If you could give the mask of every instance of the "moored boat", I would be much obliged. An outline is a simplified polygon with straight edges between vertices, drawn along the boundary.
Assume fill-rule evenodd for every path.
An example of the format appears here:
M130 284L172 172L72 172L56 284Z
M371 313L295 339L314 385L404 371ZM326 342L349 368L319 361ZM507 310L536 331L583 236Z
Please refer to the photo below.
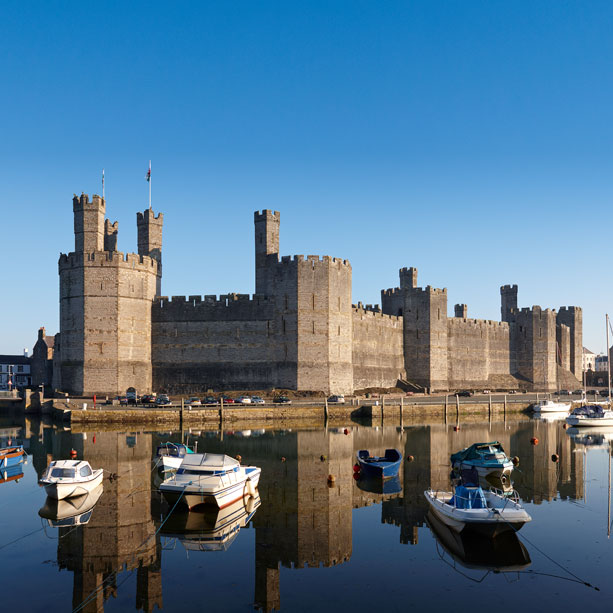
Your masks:
M532 410L536 413L555 413L564 412L568 413L571 408L571 402L558 402L550 400L543 400L532 405Z
M165 442L157 447L156 460L156 465L160 467L164 470L178 469L181 465L186 455L195 453L187 445L180 443Z
M222 508L247 495L253 496L258 485L261 472L260 467L248 466L241 466L238 460L226 455L206 453L200 454L194 453L186 456L176 474L163 482L160 486L160 490L167 501L172 505L176 503L191 510L198 506L212 504Z
M0 469L0 484L6 483L11 481L18 482L24 475L22 464L18 464L9 467Z
M602 406L594 404L595 405L589 405L577 407L565 420L569 425L577 427L590 427L613 426L613 410L605 410Z
M506 454L500 442L493 441L484 443L476 443L451 455L451 464L455 473L460 474L462 470L475 468L480 478L485 480L488 484L498 488L507 489L511 482L511 474L514 467L512 462Z
M437 514L440 520L456 532L461 533L465 530L482 534L492 537L510 530L518 531L523 525L531 520L530 516L521 505L516 494L509 496L499 490L492 489L485 491L479 486L475 487L460 485L452 492L443 492L430 489L424 492L427 501L432 511Z
M16 445L3 448L0 449L0 469L3 469L18 465L23 461L26 455L22 445Z
M103 469L92 470L89 462L82 460L59 460L52 461L39 481L40 484L45 487L46 492L49 497L59 500L75 496L80 496L92 491L102 483L103 477Z
M376 456L371 456L368 450L359 450L357 453L357 459L361 475L367 478L390 478L398 475L399 468L402 460L402 454L396 449L386 449L385 455L380 457Z

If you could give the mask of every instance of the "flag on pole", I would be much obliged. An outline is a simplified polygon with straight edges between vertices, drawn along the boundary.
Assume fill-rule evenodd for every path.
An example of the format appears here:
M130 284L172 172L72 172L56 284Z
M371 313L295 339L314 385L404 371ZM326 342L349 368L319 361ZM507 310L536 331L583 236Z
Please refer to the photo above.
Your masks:
M149 163L149 167L146 175L146 179L149 183L151 179L151 163Z

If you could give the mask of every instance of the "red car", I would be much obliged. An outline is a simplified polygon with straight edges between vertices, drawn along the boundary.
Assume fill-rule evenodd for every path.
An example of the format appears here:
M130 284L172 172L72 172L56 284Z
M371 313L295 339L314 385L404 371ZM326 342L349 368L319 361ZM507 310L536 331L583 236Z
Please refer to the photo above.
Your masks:
M234 404L235 402L235 400L227 396L223 395L221 396L220 397L220 401L223 400L223 403L226 404Z

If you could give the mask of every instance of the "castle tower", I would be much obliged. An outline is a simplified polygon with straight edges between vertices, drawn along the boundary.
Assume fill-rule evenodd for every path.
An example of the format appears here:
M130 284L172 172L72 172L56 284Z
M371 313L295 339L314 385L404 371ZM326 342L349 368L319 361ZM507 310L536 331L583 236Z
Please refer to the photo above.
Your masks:
M405 367L407 379L413 383L434 390L446 390L448 386L448 344L447 289L436 289L429 286L425 288L405 289L403 314Z
M156 289L156 295L161 295L162 259L162 241L163 213L159 213L156 217L152 209L146 209L143 213L137 212L137 234L138 254L146 256L155 259L158 263L158 267Z
M465 304L456 304L454 307L454 316L457 318L467 319L467 305Z
M517 285L506 285L500 287L501 299L501 321L512 322L512 311L517 309L517 297L518 289Z
M159 260L145 255L125 254L112 250L104 251L105 243L104 219L105 201L95 195L89 203L87 194L73 200L75 233L75 245L81 249L69 254L61 254L58 265L60 278L60 332L61 342L59 379L63 390L76 395L113 395L125 392L129 386L144 392L152 389L151 342L151 306L159 285ZM116 224L108 224L109 234L106 247L110 247L111 235L116 245ZM157 244L161 247L161 222Z
M255 255L256 277L256 294L268 294L272 291L269 285L269 273L267 265L268 260L268 256L274 256L274 261L278 261L279 245L280 213L276 211L265 210L261 212L256 211L254 214L255 236Z
M93 195L90 203L88 195L82 193L80 197L74 195L73 200L74 225L75 243L75 252L85 252L102 251L104 248L104 230L105 200L97 195Z
M558 312L556 320L558 325L564 325L568 326L570 333L570 370L580 382L583 375L582 353L583 349L582 328L582 308L571 306L569 307L561 307Z
M417 288L417 278L418 272L417 268L412 267L408 268L404 268L400 269L399 273L400 281L400 289Z
M104 229L104 251L117 251L118 227L118 222L111 223L109 219L106 219Z

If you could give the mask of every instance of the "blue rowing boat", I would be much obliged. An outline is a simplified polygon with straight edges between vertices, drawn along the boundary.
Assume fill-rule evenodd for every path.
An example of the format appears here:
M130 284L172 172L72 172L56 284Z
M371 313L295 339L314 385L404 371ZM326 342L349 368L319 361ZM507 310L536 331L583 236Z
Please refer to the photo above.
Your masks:
M388 478L397 476L402 458L402 454L396 449L386 449L384 457L371 456L368 450L361 450L357 452L357 458L359 465L361 475L365 477Z
M25 457L25 453L22 445L18 445L0 449L0 469L3 469L18 465L23 461Z

